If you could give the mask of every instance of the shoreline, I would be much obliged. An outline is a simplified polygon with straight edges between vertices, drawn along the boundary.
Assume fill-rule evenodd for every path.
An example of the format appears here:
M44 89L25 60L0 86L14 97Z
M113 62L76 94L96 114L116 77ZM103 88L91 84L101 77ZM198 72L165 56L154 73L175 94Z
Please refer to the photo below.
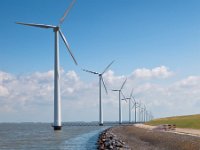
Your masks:
M113 129L117 127L111 127L107 129L100 133L97 143L97 149L101 150L108 149L123 149L130 150L129 146L119 137L115 136L117 135L113 133Z
M125 125L112 127L108 129L103 131L100 135L97 143L98 149L102 149L106 147L108 149L114 149L112 148L116 145L111 144L113 143L115 144L119 142L122 143L121 147L116 147L119 149L143 150L143 149L148 150L153 150L151 149L158 150L193 150L200 149L200 136L191 135L187 133L182 133L178 131L165 131L156 129L156 128L157 127L140 124L141 125ZM114 138L114 142L113 141Z

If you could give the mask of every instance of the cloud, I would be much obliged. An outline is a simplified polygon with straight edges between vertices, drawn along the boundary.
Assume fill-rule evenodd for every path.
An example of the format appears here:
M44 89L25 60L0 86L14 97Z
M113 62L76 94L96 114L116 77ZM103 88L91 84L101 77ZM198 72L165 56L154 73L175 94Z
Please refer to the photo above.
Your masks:
M169 69L167 67L163 66L159 67L158 67L151 69L141 68L143 69L137 69L132 73L133 77L138 78L167 78L173 75L173 72L169 71Z
M160 117L183 114L190 114L199 112L200 102L200 76L190 76L183 79L176 80L174 83L168 82L168 77L172 77L175 73L164 66L160 66L152 69L139 68L127 75L116 75L114 71L110 70L106 72L103 76L110 94L106 95L102 86L102 100L104 107L104 120L118 120L118 95L116 92L112 92L111 89L119 89L127 76L127 82L123 90L124 96L129 96L133 87L134 89L134 96L138 102L140 101L147 106L147 109L152 111L156 117ZM52 69L46 72L39 72L23 75L16 75L9 73L0 71L0 108L1 116L3 115L7 117L1 119L0 121L11 120L16 120L17 117L21 118L16 121L52 121L53 111L53 95L54 89L53 85L54 83L53 79L54 73ZM79 75L75 71L71 70L66 72L62 68L61 73L61 91L62 107L63 121L69 121L82 120L89 121L98 120L98 113L99 101L98 96L99 92L98 85L98 80L90 82L83 81ZM123 109L123 118L128 121L128 104L123 101L122 103ZM157 82L157 80L165 80L165 85L161 82ZM33 116L34 120L27 116Z
M187 77L187 78L182 80L175 83L175 86L182 88L187 88L198 87L196 86L200 87L200 85L198 84L200 81L200 77L196 76L191 76Z
M0 86L0 97L4 97L9 95L8 89L5 87L1 85Z

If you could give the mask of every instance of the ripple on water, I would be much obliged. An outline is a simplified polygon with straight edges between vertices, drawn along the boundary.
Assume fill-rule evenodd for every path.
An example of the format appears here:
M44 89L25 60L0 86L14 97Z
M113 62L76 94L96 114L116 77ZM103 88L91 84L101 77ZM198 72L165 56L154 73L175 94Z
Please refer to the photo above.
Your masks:
M75 150L73 149L80 150L96 149L97 149L97 147L96 143L98 139L98 137L101 131L105 130L105 128L103 129L97 130L87 133L81 135L75 138L70 139L65 142L65 149L68 150Z

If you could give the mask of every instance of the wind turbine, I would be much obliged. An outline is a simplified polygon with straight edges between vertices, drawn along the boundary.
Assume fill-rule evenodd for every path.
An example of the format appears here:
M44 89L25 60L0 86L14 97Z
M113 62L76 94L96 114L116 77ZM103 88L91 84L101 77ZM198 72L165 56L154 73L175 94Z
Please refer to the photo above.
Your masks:
M147 108L146 110L146 105L144 103L143 113L144 117L143 115L143 121L146 122L146 114Z
M146 109L146 122L150 121L149 120L149 113Z
M141 105L142 106L141 100L138 104L138 122L142 122L142 117L141 119L142 115L141 117L142 109Z
M115 91L119 93L119 124L123 123L122 122L122 113L121 100L121 94L123 95L124 99L122 99L122 100L126 100L126 99L122 92L121 91L123 88L127 80L127 78L126 78L122 85L120 89L116 89L111 91Z
M60 27L63 22L65 18L68 14L70 10L74 4L76 0L73 0L65 12L63 16L60 20L59 24L56 26L52 25L38 24L32 23L28 23L16 22L16 23L21 25L37 27L47 29L53 29L55 36L55 48L54 73L54 125L53 123L54 130L61 130L62 125L61 120L61 106L60 89L60 75L59 58L59 33L65 45L75 64L77 65L77 62L74 57L71 51L68 43L65 37L60 28Z
M134 104L132 108L135 107L135 124L137 120L136 108L137 110L137 104L138 104L133 96L132 97L134 101L133 102Z
M129 123L131 123L132 122L131 117L132 119L131 114L131 108L132 110L131 105L131 100L133 92L133 88L130 95L130 97L123 99L121 100L125 100L125 99L129 100Z
M141 114L140 113L141 117L141 122L145 122L145 115L146 107L144 103L143 106L145 107L142 107L142 103L140 103L140 108L141 112L140 110Z
M103 75L114 62L113 60L104 70L102 73L97 73L99 72L92 71L85 69L83 69L83 71L93 74L100 76L99 77L99 125L102 126L103 126L103 107L101 97L101 83L103 83L105 91L107 92L105 93L109 93L107 91L107 89L104 82L102 75L103 77Z

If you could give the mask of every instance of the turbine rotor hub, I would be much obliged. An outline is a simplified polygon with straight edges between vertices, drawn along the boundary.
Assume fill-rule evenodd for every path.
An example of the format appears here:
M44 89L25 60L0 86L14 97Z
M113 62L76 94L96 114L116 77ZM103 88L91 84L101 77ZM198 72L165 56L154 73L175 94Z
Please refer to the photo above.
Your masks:
M57 26L53 29L54 31L55 32L59 31L59 26Z

